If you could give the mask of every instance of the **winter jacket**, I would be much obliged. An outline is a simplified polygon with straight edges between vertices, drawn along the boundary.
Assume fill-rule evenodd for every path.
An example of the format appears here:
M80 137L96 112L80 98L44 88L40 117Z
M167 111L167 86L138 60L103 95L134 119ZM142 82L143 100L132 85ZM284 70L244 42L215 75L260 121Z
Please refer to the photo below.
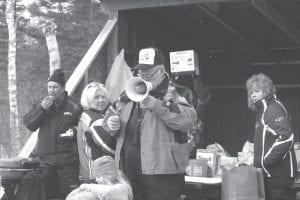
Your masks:
M291 128L290 118L285 108L280 101L277 100L276 96L273 94L255 103L255 106L257 110L254 140L254 166L262 168L268 177L279 176L287 176L294 177L297 168L296 164L294 148L293 149L294 138L294 134Z
M57 99L55 103L46 111L40 104L36 106L25 115L24 120L24 125L31 131L36 131L39 127L38 140L36 149L36 153L40 160L44 163L52 165L77 164L79 163L76 136L77 129L76 129L82 110L81 106L77 105L70 97L68 97L65 91L64 96L61 100ZM65 133L69 129L73 129L74 137L63 137L59 134Z
M151 175L158 174L173 174L184 173L189 160L189 155L187 143L187 131L192 128L192 125L196 123L197 117L195 109L188 103L184 97L178 94L177 97L173 103L161 101L162 98L158 98L152 110L146 110L143 118L141 122L140 133L141 165L143 174ZM118 133L115 157L116 162L120 167L122 169L121 155L124 142L125 131L130 118L134 103L133 101L125 101L120 104L123 105L120 113L121 127ZM158 96L152 91L151 96ZM168 81L166 81L166 88L168 88Z
M102 128L102 123L105 111L103 112L98 111L94 110L86 110L82 113L80 121L78 125L78 132L77 137L79 156L80 160L81 172L83 179L92 179L92 161L100 157L105 155L114 156L116 141L115 137L112 136ZM90 130L87 132L83 129L84 126L89 127Z

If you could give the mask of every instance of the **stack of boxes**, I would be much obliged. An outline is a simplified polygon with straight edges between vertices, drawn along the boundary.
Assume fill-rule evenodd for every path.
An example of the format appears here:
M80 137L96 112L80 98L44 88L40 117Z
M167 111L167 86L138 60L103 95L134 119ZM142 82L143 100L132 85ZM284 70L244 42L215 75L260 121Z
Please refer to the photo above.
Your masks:
M221 167L219 166L224 166L224 167L229 169L234 167L237 166L238 161L237 157L231 157L223 155L217 152L210 149L197 149L196 158L197 159L190 159L190 161L189 165L187 169L187 173L189 176L204 177L214 177L221 174Z
M211 177L215 176L218 172L220 168L220 155L218 154L214 151L207 149L197 149L196 158L196 159L200 159L208 161L207 162L207 177Z
M207 161L203 159L192 159L188 162L190 162L189 165L187 174L190 176L199 177L207 177Z

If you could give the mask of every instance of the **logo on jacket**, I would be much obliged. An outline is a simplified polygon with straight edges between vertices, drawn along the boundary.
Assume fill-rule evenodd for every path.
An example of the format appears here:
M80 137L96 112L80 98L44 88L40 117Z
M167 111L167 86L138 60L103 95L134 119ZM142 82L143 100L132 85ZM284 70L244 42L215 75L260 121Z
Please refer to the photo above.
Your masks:
M257 129L259 127L259 123L257 122L256 121L255 128Z
M64 115L67 116L72 116L72 113L70 112L64 112Z
M275 119L275 122L279 122L283 120L284 119L283 115L282 117L279 117Z

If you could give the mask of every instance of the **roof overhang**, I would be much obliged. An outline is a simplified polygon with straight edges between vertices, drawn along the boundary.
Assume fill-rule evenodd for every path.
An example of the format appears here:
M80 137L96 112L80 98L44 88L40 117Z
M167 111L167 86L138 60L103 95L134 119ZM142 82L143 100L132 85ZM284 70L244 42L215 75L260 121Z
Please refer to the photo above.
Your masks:
M139 9L144 8L162 7L171 6L176 6L191 5L195 4L210 3L233 2L250 1L248 0L149 0L121 0L102 0L101 2L104 8L105 8L112 11L121 10Z
M102 6L111 11L110 13L125 13L132 16L130 19L131 24L136 22L143 30L145 17L149 19L148 24L152 26L159 33L146 33L154 36L163 37L167 40L172 37L184 39L185 46L196 49L201 55L209 51L209 57L215 56L246 60L253 63L273 63L280 65L284 65L281 63L291 63L288 65L299 65L300 57L300 1L288 0L283 1L279 0L150 0L101 0Z

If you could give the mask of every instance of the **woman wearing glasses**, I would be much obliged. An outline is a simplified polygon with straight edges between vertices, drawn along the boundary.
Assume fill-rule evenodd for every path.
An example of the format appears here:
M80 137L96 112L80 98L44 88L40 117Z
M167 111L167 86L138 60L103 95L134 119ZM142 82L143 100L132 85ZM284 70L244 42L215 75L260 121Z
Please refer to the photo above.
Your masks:
M89 180L93 179L93 175L92 162L96 159L102 156L108 155L113 157L114 155L116 140L102 128L102 123L104 115L109 105L107 96L107 92L103 84L96 82L90 82L84 89L81 96L81 103L85 111L82 113L78 127L77 142L78 140L78 148L80 160L80 172L82 180Z

